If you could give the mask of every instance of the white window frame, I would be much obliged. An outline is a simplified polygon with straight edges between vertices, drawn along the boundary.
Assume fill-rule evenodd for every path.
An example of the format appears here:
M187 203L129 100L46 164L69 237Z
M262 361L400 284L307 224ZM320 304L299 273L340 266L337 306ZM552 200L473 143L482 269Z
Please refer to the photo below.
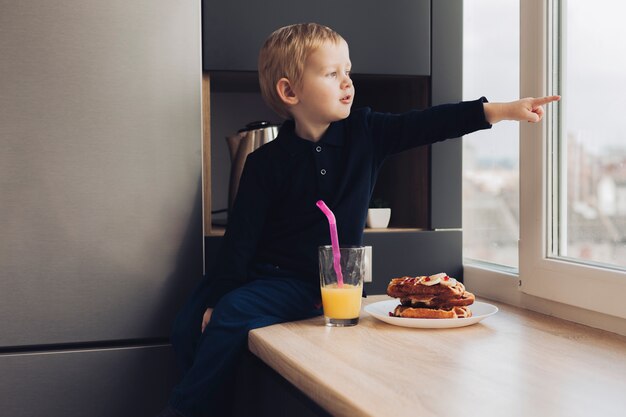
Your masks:
M556 259L548 257L548 241L546 237L556 219L549 218L553 192L546 178L551 169L550 155L552 138L551 133L556 113L548 110L544 122L539 124L520 123L520 271L521 289L525 293L626 319L626 304L622 298L626 290L626 272ZM540 96L552 94L550 80L559 76L551 64L552 48L548 43L551 17L551 0L521 1L521 69L521 96Z

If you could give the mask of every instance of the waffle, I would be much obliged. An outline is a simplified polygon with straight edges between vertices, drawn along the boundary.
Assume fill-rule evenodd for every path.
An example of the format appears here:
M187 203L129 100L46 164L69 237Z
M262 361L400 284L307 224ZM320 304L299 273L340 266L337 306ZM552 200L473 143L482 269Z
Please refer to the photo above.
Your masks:
M393 313L389 313L395 317L412 318L443 319L464 318L471 317L472 313L468 307L455 307L451 309L420 308L416 308L402 305L398 305L395 309Z
M465 318L471 316L471 311L467 307L475 302L475 296L466 290L463 284L443 273L431 276L404 277L391 279L387 289L387 294L392 297L401 299L399 304L391 315L398 317L419 318Z

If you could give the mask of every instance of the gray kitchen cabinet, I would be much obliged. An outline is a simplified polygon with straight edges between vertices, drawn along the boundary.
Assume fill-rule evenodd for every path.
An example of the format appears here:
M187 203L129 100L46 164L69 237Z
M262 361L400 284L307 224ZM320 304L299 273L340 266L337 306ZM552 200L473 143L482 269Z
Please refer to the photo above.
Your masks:
M169 394L178 378L173 352L168 344L147 345L50 350L44 353L20 352L0 355L0 369L2 373L0 380L0 415L15 417L108 417L112 416L127 417L134 416L143 417L154 416L166 405Z
M413 75L430 75L431 2L427 0L331 0L305 1L271 0L256 2L242 0L220 1L203 0L203 69L209 71L256 71L258 52L264 41L273 30L286 25L302 22L315 22L329 26L341 34L349 44L354 73L362 74Z
M0 51L4 62L0 69L0 195L0 223L3 232L0 242L0 315L0 348L167 337L175 314L202 272L200 57L198 53L200 38L198 7L174 5L166 1L117 0L104 3L67 0L56 6L38 5L19 6L0 0ZM149 5L156 8L147 18L145 10Z
M203 273L202 206L200 11L198 3L161 0L65 0L58 2L0 0L0 195L0 410L2 416L43 416L47 417L152 416L163 406L174 379L174 360L167 342L175 315Z

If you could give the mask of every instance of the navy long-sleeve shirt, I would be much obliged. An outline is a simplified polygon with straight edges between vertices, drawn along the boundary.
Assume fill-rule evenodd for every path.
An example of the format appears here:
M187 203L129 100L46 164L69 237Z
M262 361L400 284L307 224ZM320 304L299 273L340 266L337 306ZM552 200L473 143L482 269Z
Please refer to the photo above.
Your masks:
M299 279L317 283L319 279L318 246L330 244L329 226L326 218L315 204L321 198L335 214L340 245L361 245L368 207L379 169L387 156L418 146L426 145L491 127L485 118L483 104L485 98L474 101L437 106L421 111L412 111L401 114L386 114L373 112L369 109L354 110L347 119L332 123L317 143L296 136L294 121L286 121L281 128L278 137L249 155L244 168L237 195L213 274L207 306L212 308L224 294L244 284L248 279L248 268L255 263L271 264L291 272Z

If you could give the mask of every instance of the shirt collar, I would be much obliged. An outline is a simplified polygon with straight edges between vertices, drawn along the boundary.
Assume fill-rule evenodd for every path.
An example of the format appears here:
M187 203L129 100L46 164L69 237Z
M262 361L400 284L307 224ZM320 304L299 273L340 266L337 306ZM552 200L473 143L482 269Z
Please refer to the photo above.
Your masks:
M311 150L314 147L320 145L329 145L339 147L343 146L345 140L343 132L343 121L334 122L329 125L329 127L322 137L318 142L314 142L300 138L295 132L295 124L293 120L287 120L282 124L276 141L292 156L302 152Z

